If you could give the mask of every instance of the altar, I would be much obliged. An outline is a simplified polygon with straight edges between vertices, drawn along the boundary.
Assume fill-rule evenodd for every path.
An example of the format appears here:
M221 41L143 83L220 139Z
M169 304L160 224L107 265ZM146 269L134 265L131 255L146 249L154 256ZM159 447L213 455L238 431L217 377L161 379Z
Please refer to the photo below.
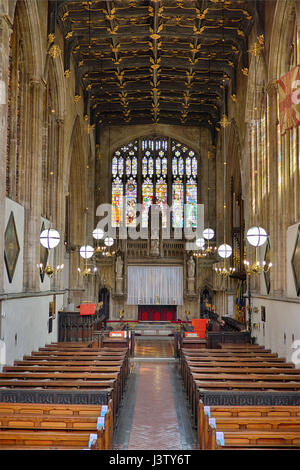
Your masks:
M138 305L138 321L177 321L177 305Z

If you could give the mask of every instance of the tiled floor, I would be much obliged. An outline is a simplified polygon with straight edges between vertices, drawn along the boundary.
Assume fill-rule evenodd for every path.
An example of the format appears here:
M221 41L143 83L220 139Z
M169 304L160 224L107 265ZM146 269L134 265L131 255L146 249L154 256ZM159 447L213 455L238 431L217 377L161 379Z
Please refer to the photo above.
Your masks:
M196 432L192 425L185 393L182 382L177 361L172 356L172 339L145 339L140 341L135 351L138 358L131 359L131 372L127 383L127 387L121 407L114 438L114 449L140 450L167 450L190 449L196 448Z
M147 338L141 337L135 337L135 358L148 357L146 358L153 357L170 358L174 356L174 347L173 342L174 342L173 338L163 337L154 338L156 337Z

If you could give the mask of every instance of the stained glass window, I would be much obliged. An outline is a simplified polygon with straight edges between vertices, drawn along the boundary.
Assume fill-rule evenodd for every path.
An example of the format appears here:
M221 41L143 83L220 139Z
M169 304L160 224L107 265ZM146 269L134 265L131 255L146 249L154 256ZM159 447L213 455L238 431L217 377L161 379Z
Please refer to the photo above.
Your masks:
M136 224L136 215L137 193L137 184L134 178L131 177L127 182L126 185L126 190L125 194L126 200L126 225L130 227L131 226L135 226Z
M140 138L123 146L114 152L112 160L112 191L113 213L112 222L113 226L120 226L124 214L126 227L136 226L136 206L138 202L142 202L142 227L148 227L149 208L154 203L160 206L162 213L162 223L165 228L167 224L168 205L173 208L172 223L173 228L183 228L184 224L190 227L196 227L197 219L197 202L198 192L197 188L198 162L195 152L178 142L170 138L155 137L151 138ZM139 194L138 181L142 186ZM168 184L172 185L168 190ZM184 215L184 206L186 210Z
M121 223L123 216L123 183L121 179L117 177L113 182L112 187L112 226L115 227L119 227Z
M147 178L144 182L142 186L142 227L146 228L148 225L148 214L149 208L153 202L153 184L151 179Z
M172 198L173 206L172 204L173 211L172 224L174 228L182 228L183 226L183 210L184 206L183 187L183 182L178 178L174 181L172 189Z
M196 182L192 179L190 179L186 185L186 212L185 214L186 226L195 228L197 225L197 186Z

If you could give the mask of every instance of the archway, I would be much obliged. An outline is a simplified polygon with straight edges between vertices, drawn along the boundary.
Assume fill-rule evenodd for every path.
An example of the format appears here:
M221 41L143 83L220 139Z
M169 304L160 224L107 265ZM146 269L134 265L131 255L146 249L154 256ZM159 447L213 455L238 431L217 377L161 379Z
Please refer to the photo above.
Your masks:
M203 317L208 315L208 313L211 309L208 308L207 305L212 305L212 294L211 290L207 287L204 287L200 295L200 317Z
M105 287L104 287L100 289L98 299L99 302L103 302L103 307L102 312L105 316L106 319L109 319L110 303L110 297L109 290Z

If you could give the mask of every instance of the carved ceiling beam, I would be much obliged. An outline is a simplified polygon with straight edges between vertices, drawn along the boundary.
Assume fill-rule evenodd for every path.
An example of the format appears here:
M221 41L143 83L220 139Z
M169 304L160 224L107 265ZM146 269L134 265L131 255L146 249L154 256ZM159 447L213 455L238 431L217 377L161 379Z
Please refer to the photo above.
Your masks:
M153 118L154 122L158 122L159 119L160 103L159 97L160 99L159 81L160 65L161 58L159 56L159 48L161 45L161 38L160 33L163 29L163 25L160 19L163 8L160 1L152 0L148 8L149 14L152 19L151 23L149 27L150 36L150 40L149 44L153 57L150 56L150 71L152 76L150 82L151 87L152 107Z
M129 123L130 119L130 110L128 106L127 95L125 88L125 83L126 83L124 78L125 72L122 66L120 66L122 59L119 55L120 44L115 34L111 34L111 50L113 54L112 60L115 66L115 76L119 83L120 92L119 93L120 104L123 109L124 120ZM106 8L103 12L108 23L110 31L117 33L118 29L118 25L115 18L116 8L114 2L110 1L106 1Z

